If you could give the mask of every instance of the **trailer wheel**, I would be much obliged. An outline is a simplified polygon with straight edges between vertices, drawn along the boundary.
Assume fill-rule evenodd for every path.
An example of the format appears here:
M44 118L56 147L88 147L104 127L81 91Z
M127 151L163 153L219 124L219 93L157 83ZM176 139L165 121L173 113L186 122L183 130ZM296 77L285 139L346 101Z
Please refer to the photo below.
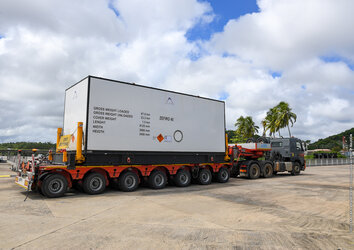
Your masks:
M41 187L44 195L49 198L55 198L63 196L66 191L68 187L68 183L66 179L63 175L59 174L51 174L46 177L43 182Z
M217 181L220 183L224 183L228 182L228 181L230 177L230 172L227 170L229 169L227 169L223 167L224 168L220 168L219 172L217 174Z
M258 164L256 163L254 163L250 165L249 169L248 173L249 171L249 177L250 179L254 179L259 178L260 174L260 168Z
M212 182L211 181L212 176L210 170L206 168L203 168L203 169L199 171L198 180L199 184L202 185L208 185Z
M99 194L103 192L105 190L106 186L106 180L104 176L101 173L93 172L86 176L83 182L83 188L84 192L85 192L92 195L95 194Z
M265 137L260 137L255 141L258 143L269 143L269 140Z
M272 177L273 173L273 168L271 164L269 163L267 163L264 165L263 176L266 178Z
M43 192L42 187L38 187L37 185L37 190L40 195L45 196L46 196Z
M120 189L121 190L125 192L130 192L134 191L138 188L139 182L139 178L137 174L131 171L128 171L122 174L121 175L118 180L118 185Z
M253 138L248 138L246 141L246 143L252 143L256 142L255 138L251 137Z
M150 175L148 179L149 186L154 189L161 189L165 187L167 182L167 177L165 173L163 171L159 170L154 170Z
M296 161L293 165L293 168L291 174L294 175L299 175L300 173L300 164L297 162Z
M191 181L191 176L190 172L184 169L182 169L178 171L174 178L174 183L175 181L176 186L181 187L185 187L189 185L190 185Z

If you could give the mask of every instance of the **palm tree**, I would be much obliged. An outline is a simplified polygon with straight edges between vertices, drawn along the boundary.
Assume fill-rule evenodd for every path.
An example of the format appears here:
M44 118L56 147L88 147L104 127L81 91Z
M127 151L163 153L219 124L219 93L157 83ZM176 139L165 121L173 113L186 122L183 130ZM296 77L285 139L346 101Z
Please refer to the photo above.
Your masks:
M288 127L289 137L291 137L291 135L289 123L291 123L291 127L296 122L297 116L295 113L291 112L292 109L290 107L288 103L282 101L276 106L277 108L278 113L277 116L277 121L276 123L279 128L279 129L282 128Z
M262 122L263 125L265 129L265 133L268 129L270 131L269 135L275 137L275 133L278 132L280 137L280 129L283 128L288 127L289 135L290 138L291 136L290 128L289 125L290 122L292 127L295 122L297 117L295 113L291 112L292 109L290 107L288 103L282 101L277 105L269 110L265 118Z
M269 130L269 136L272 136L272 134L275 138L275 133L278 132L279 132L276 121L277 121L277 110L275 106L268 111L266 116L262 123L265 129L264 134Z
M237 120L235 124L236 128L236 132L241 138L245 139L251 137L258 132L259 127L255 125L254 121L253 121L252 117L248 116L246 117L240 116Z
M263 132L262 136L265 137L266 135L267 128L266 130L267 123L265 119L263 120L262 120L261 124L262 122Z

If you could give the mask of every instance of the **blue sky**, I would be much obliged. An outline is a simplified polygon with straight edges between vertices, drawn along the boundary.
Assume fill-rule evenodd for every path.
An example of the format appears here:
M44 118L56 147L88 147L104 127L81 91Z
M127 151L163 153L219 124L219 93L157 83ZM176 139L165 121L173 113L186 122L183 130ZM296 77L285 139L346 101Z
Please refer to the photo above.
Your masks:
M329 56L321 56L320 59L327 63L335 63L340 62L345 63L348 67L349 68L353 71L354 71L354 62L349 60L350 59L337 55L331 55Z
M260 11L255 0L211 0L208 1L213 9L213 12L215 16L214 20L208 24L198 24L187 32L186 36L188 40L192 41L200 39L201 40L209 40L212 34L214 33L223 31L224 27L230 19L236 19L243 15Z

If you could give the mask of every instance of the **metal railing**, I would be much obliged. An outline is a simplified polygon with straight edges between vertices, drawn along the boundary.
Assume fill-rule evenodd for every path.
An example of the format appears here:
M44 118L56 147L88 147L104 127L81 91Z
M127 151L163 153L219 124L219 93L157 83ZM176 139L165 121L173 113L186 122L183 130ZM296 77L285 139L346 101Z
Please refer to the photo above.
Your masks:
M310 166L308 167L315 166L321 166L338 165L349 165L350 163L350 158L323 158L319 159L307 159L306 162L306 166Z
M11 156L1 156L0 154L0 157L4 160L5 160L11 165L10 169L14 171L18 171L20 161L21 162L26 162L32 158L28 156L27 156L9 155Z

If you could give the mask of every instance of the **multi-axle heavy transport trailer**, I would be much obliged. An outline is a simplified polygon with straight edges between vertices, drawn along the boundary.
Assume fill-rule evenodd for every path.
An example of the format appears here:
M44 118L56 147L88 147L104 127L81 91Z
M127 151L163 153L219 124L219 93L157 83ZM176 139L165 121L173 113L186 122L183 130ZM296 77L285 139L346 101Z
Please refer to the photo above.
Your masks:
M227 142L225 134L225 102L195 96L96 77L89 76L66 90L65 97L64 120L63 128L58 128L57 139L57 152L50 153L47 159L37 165L33 160L32 169L24 170L16 179L17 183L32 190L38 190L48 197L55 197L62 196L66 190L76 184L82 187L84 191L90 194L97 194L103 192L107 185L111 184L124 191L134 191L141 182L146 182L152 188L158 189L163 188L169 180L177 186L184 187L189 185L194 178L202 185L210 184L213 178L219 182L228 182L232 165L227 150Z
M58 128L56 152L49 152L48 156L40 159L34 158L21 168L15 182L28 190L36 190L48 197L61 197L70 187L79 186L88 194L98 194L103 192L109 184L123 191L135 191L142 182L153 188L158 189L164 188L168 182L180 187L187 187L193 179L205 186L213 180L223 183L228 181L231 173L239 173L251 178L262 176L269 177L270 173L264 172L268 167L257 158L263 157L265 151L270 151L270 144L253 144L259 148L249 149L239 146L228 146L225 131L225 103L221 101L148 87L135 84L89 76L66 90L63 128ZM253 166L248 160L251 156L253 163L259 162L259 176L252 176ZM276 163L268 159L272 167L271 175L284 163ZM243 154L242 149L248 150L250 154Z

